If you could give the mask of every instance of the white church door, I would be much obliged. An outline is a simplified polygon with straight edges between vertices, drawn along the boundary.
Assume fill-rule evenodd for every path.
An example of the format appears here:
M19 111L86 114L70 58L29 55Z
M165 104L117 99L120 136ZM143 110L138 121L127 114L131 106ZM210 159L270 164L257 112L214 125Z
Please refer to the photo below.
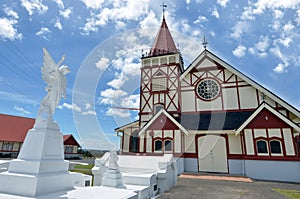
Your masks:
M215 135L207 135L198 138L198 159L199 171L202 172L215 172L228 173L227 151L226 148L226 140L224 137Z

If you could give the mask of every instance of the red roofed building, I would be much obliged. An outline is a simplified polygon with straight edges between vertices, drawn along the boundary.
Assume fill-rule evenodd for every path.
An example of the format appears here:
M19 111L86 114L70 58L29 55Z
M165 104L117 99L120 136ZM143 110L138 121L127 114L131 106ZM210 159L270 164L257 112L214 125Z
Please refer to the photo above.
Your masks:
M17 157L18 154L21 148L27 133L29 129L33 128L34 122L35 124L35 119L31 118L27 118L18 116L14 116L10 115L0 114L0 157ZM78 147L80 147L79 143L76 140L71 134L67 135L64 135L64 139L65 157L69 157L77 155Z

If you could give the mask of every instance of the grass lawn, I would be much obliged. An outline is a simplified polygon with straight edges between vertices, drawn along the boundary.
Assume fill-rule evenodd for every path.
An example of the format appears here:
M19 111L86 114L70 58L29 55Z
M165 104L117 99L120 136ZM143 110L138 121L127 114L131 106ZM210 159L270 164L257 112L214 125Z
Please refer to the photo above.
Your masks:
M300 197L300 191L293 190L289 190L274 188L273 190L291 199L299 199Z
M78 164L73 167L75 168L69 171L74 172L76 172L85 174L90 175L92 175L91 169L95 166L92 164L85 165L81 164Z
M95 166L92 164L84 165L82 164L78 164L74 166L74 169L85 169L90 170Z
M88 175L92 175L92 174L91 170L87 170L77 169L73 169L69 171L74 172L76 172Z

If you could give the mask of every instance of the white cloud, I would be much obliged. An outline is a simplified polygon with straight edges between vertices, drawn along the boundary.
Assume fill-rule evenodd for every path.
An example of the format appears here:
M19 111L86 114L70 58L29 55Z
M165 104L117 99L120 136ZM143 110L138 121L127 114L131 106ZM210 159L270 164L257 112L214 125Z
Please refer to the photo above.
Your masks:
M86 6L87 8L98 9L102 8L102 4L106 1L104 0L82 0L82 1Z
M92 111L93 108L91 104L90 103L86 103L85 106L85 111L82 112L82 115L96 115L96 113L93 109Z
M192 0L186 0L187 8L188 11L189 9L189 5L191 1Z
M251 47L248 49L249 53L255 56L262 58L266 57L268 55L267 52L269 45L270 45L269 38L268 36L260 36L260 41L255 44L254 47Z
M64 108L68 108L66 109L74 111L81 113L83 115L96 115L96 113L92 108L91 104L87 103L85 105L85 109L83 112L82 108L80 108L77 104L71 103L73 104L64 103L63 104L58 106L57 108L61 110Z
M255 46L257 50L262 51L266 51L267 47L268 49L269 44L269 40L268 36L261 36L260 39L261 37L261 41L258 42Z
M16 19L18 19L19 18L18 13L12 10L12 8L8 7L6 7L3 9L7 16L12 17Z
M281 29L281 24L279 20L275 20L271 26L275 31L277 31Z
M14 105L14 109L23 113L23 114L27 114L27 115L32 113L28 111L21 107L15 106Z
M127 23L123 23L129 20L141 21L141 17L147 15L148 11L148 4L149 4L148 0L133 1L129 0L125 1L120 0L114 2L111 7L105 7L99 10L99 13L92 11L90 17L86 19L86 24L80 29L84 30L82 34L88 34L92 31L98 31L98 27L105 26L109 22L114 23L116 27L120 29ZM102 1L95 3L97 1L87 0L83 0L88 8L98 9L102 7Z
M58 5L60 9L64 9L64 5L62 0L53 0L56 4L57 2L57 6Z
M100 96L105 98L112 99L117 99L121 97L125 96L128 94L124 91L120 90L115 90L110 88L108 89L107 89L103 91L101 91Z
M57 19L54 25L54 27L59 28L57 29L62 30L62 25L59 19Z
M140 96L141 95L137 94L135 95L131 95L122 99L121 106L127 108L139 108Z
M96 112L92 110L88 110L81 113L84 115L96 115Z
M266 10L270 10L274 12L273 13L275 19L279 19L283 17L284 15L284 11L281 10L286 9L296 9L300 2L298 1L300 0L258 0L256 3L248 2L248 5L250 6L244 7L244 11L241 18L244 20L253 20L255 15L260 15L264 14Z
M280 63L272 70L277 73L282 73L287 72L285 65L281 63Z
M23 35L20 33L18 33L17 29L13 26L17 24L17 21L15 20L4 18L0 18L0 37L4 39L8 39L12 41L16 39L22 39Z
M72 110L77 112L81 112L82 110L79 106L73 103L74 104L63 103L63 104L58 106L58 107L61 111L63 108L68 108L66 109Z
M255 18L253 15L253 8L250 6L246 7L244 7L244 12L242 14L241 19L244 20L254 20Z
M232 51L233 55L239 58L244 57L246 53L246 49L248 49L244 46L242 45L238 45L236 49Z
M295 21L299 27L300 23L300 9L296 12L296 16Z
M196 20L192 23L197 24L208 21L206 17L204 16L198 16L197 20Z
M121 74L118 78L114 79L106 84L116 89L120 89L124 84L126 80L126 78L122 75Z
M273 1L267 0L259 0L254 4L254 8L253 13L256 14L261 14L267 9L271 9L273 10L279 8L289 8L293 9L294 8L299 4L299 0L271 0Z
M291 32L295 27L291 22L290 20L288 23L283 26L283 29L285 33L291 33Z
M69 19L70 15L71 15L72 11L69 7L68 9L62 10L59 11L59 15L60 15L65 19Z
M286 47L289 47L291 42L292 42L292 39L288 37L287 37L283 39L278 39L277 41L281 44Z
M211 14L211 15L216 17L218 20L219 16L220 18L218 10L215 8L214 9Z
M92 106L90 103L86 103L85 105L85 109L88 110L89 110L93 107Z
M180 26L181 24L181 28L183 32L190 32L191 27L190 26L187 20L182 20Z
M47 40L47 37L45 35L51 32L50 31L47 27L43 27L37 32L36 33L37 36L41 36L43 38Z
M108 66L110 61L108 58L104 57L102 57L102 59L101 57L97 63L96 61L96 67L101 70L105 70Z
M225 8L229 0L217 0L217 3L223 7L224 8Z
M240 36L244 35L242 34L248 31L249 27L248 23L243 21L239 21L232 29L233 33L230 34L231 37L235 39L238 39L242 37Z
M111 116L117 116L123 118L130 117L130 112L127 110L115 108L109 108L107 112L106 111L106 115Z
M274 72L279 73L287 72L287 68L289 65L289 61L287 57L283 54L278 46L275 47L270 49L271 54L272 53L281 60L282 63L279 63L273 70Z
M156 17L155 13L151 10L147 13L147 15L139 24L142 29L152 27L156 28L159 27L160 23Z
M126 75L132 76L136 76L140 75L140 70L141 64L139 63L127 62L125 59L125 64L123 68L122 67L122 72Z
M42 0L21 0L21 5L27 10L29 15L32 15L35 11L39 13L40 14L41 14L45 13L48 9L48 7L42 3Z
M276 10L278 9L274 10L274 17L277 19L279 19L283 17L284 15L284 13L280 10Z

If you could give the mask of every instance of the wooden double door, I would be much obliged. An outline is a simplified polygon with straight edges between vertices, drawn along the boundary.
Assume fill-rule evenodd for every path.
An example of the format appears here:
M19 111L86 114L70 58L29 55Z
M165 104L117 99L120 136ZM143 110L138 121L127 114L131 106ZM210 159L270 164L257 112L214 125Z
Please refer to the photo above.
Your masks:
M228 173L228 165L227 156L226 141L225 137L220 136L216 135L207 135L199 137L198 138L198 145L197 143L198 151L198 161L199 171L202 172L211 172Z

